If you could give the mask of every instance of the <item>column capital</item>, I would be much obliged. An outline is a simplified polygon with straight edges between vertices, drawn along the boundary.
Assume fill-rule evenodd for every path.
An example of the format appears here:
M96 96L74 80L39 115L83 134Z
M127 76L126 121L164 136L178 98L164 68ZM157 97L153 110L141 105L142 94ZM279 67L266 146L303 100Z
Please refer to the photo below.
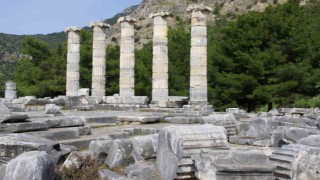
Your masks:
M170 14L166 11L154 11L156 12L152 12L149 16L149 18L153 18L158 16L165 17L169 15Z
M130 16L123 16L125 17L120 17L117 21L118 23L129 22L134 23L138 21L134 18Z
M63 31L65 32L69 32L73 31L76 32L80 32L81 30L81 28L74 26L70 27L68 27Z
M188 6L187 10L188 12L199 11L206 13L208 13L212 12L212 8L209 7L202 4L192 4Z
M110 28L110 25L101 21L97 21L90 23L90 26L88 27L92 28L96 26L104 28Z

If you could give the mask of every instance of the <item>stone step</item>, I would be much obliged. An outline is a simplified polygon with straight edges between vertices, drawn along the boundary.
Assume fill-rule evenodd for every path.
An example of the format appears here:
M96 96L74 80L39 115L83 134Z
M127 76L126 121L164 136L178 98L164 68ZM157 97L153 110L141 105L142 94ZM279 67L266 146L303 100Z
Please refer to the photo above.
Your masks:
M286 179L292 179L290 175L290 170L283 170L285 169L280 170L278 167L276 170L275 168L274 175L276 179L280 179L278 178Z
M292 166L292 163L285 162L281 161L273 160L269 159L275 164L276 167L284 169L290 170Z
M212 132L208 133L202 133L186 134L180 134L181 139L185 140L204 139L204 140L206 139L219 138L223 138L224 136L225 135L220 132Z
M270 160L277 161L285 162L289 163L293 163L295 159L295 157L293 156L288 156L276 154L272 154L272 157L271 155Z
M298 152L291 150L287 149L289 150L283 149L278 149L272 153L275 154L286 156L290 156L293 157L297 156Z
M13 133L18 133L34 131L44 130L48 128L47 124L43 122L26 122L24 123L20 123L4 124L0 125L0 130L4 132Z
M116 123L117 121L117 116L88 116L90 117L85 117L86 124L87 123Z
M202 152L201 151L220 150L224 150L229 148L225 147L222 147L224 146L218 144L214 146L201 147L200 149L199 147L195 148L191 148L189 149L185 148L182 150L182 154L185 155L198 155Z
M226 140L221 138L219 140L218 138L216 139L199 140L185 140L182 142L181 143L182 147L186 149L191 148L195 148L199 147L200 148L205 147L209 147L219 145L225 146L226 142L223 142Z
M180 165L177 170L177 173L181 174L182 173L194 173L195 171L194 167L192 166L183 166L185 165L182 166Z
M47 130L49 131L43 131L29 132L26 134L32 135L38 137L40 137L57 141L60 140L74 139L79 138L79 132L77 130L73 129L65 129L61 130L57 130L53 131Z

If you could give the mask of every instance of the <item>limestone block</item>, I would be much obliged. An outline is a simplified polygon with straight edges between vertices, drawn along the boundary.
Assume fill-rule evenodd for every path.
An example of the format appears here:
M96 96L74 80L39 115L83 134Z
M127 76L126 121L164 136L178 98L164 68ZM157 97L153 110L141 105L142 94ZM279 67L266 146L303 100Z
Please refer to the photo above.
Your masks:
M207 27L205 26L192 26L191 29L191 35L194 36L207 36Z
M104 66L95 66L91 69L93 69L93 74L96 75L103 75L103 77L106 73L106 67Z
M120 167L124 167L130 164L130 163L134 163L129 159L132 159L132 155L133 151L132 141L128 139L116 139L118 140L114 140L109 150L107 158L105 162L108 166L111 169Z
M12 82L6 82L5 87L6 85L6 90L16 90L16 83Z
M205 76L192 76L190 79L190 86L192 87L196 87L198 86L203 87L207 87L207 77Z
M153 82L152 87L155 88L167 88L168 87L168 83L167 79L157 79L153 80Z
M207 56L207 47L191 47L191 56Z
M228 149L228 145L227 141L226 132L224 128L220 126L208 125L193 125L191 126L169 126L164 128L160 131L158 140L157 157L157 165L161 175L162 179L174 179L187 178L191 179L195 178L194 169L194 163L191 157L199 156L201 152L207 150L224 149Z
M7 164L5 178L4 176L4 180L11 180L16 179L14 180L35 179L50 180L54 180L55 174L55 166L54 162L51 158L46 152L40 151L32 151L30 152L26 152L20 155L16 158L12 160Z
M164 55L162 54L167 55L168 53L168 47L166 46L156 46L154 47L153 48L153 55L159 55L157 54Z
M220 180L248 179L270 180L274 179L273 174L274 169L273 164L269 162L267 155L263 151L255 150L223 150L221 151L203 152L200 157L200 158L196 160L196 174L198 179L207 180L215 179Z
M5 98L8 99L16 99L17 97L17 91L13 90L5 90Z
M81 77L80 76L79 72L67 72L67 79L72 79L77 80Z
M129 26L131 27L123 28L121 30L121 37L133 37L134 35L134 26L132 25Z
M21 154L21 153L32 150L36 150L50 152L53 150L58 150L60 149L60 145L54 141L25 134L9 134L1 136L0 137L0 145L2 149L1 150L0 159L1 157L10 158L14 158Z
M168 72L168 65L166 64L155 64L151 67L153 68L153 73L161 73Z
M191 46L194 47L206 47L207 45L207 37L205 36L192 36L191 41Z
M168 65L169 62L167 61L169 61L168 56L167 54L161 54L163 55L159 54L156 54L158 55L154 55L153 58L153 65Z
M101 57L103 60L105 58L106 52L104 47L99 49L98 48L94 48L93 51L93 58ZM93 61L93 62L97 60L94 59Z
M164 45L165 47L168 43L168 38L163 36L153 36L153 46Z
M80 44L68 44L68 52L80 52Z
M191 56L190 59L190 64L191 66L198 65L207 66L207 56L203 55L199 55L201 56Z
M154 26L167 26L167 22L165 17L157 16L158 17L154 17Z
M46 104L45 109L45 113L48 114L59 114L60 112L60 107L59 107L54 104Z
M122 44L121 42L120 49L120 53L134 53L135 47L134 43L132 44ZM121 59L122 59L121 55L120 58Z
M68 63L72 63L71 62L75 63L79 63L80 61L80 54L78 52L72 53L74 52L68 52L67 55Z
M128 69L121 68L120 71L120 77L124 77L122 78L129 77L134 77L134 70L132 68Z
M193 65L191 69L190 70L191 72L189 73L193 76L194 75L198 76L196 75L205 76L207 75L207 66L201 65Z
M78 95L81 96L89 96L90 94L90 89L88 88L81 88L80 90L79 88Z
M67 63L67 69L71 71L79 71L80 67L79 63Z
M154 27L154 36L161 37L167 37L168 35L168 29L167 25L158 25Z
M161 79L168 79L169 76L167 72L154 72L152 76L153 81L154 80Z
M207 90L204 90L192 88L190 90L190 101L203 101L207 102Z
M121 37L120 42L121 46L123 44L134 44L134 38L130 36L131 37Z

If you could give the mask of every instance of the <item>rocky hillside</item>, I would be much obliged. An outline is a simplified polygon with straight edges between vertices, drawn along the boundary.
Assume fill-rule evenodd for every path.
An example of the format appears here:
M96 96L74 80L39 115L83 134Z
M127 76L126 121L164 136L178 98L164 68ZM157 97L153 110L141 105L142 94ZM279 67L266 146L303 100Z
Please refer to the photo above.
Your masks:
M136 18L138 21L136 24L136 36L137 48L142 47L142 45L150 41L152 37L152 21L149 17L149 14L155 11L163 10L167 11L172 14L168 17L169 26L174 26L179 19L188 20L189 14L185 11L188 5L195 2L202 3L212 8L213 12L208 16L208 22L213 23L215 19L216 15L224 15L228 16L231 20L235 18L237 14L242 14L251 11L264 11L264 9L270 5L274 5L283 3L288 0L143 0L142 2L130 15ZM110 28L108 43L116 43L119 39L119 26L120 25L116 24ZM305 0L301 3L304 4Z
M111 18L104 21L112 25L108 33L108 44L117 44L120 36L120 31L119 24L116 23L117 19L122 16L130 15L134 17L138 20L135 27L136 32L136 36L135 40L139 49L142 45L150 41L152 37L152 20L148 18L150 13L155 11L164 10L171 13L168 21L170 26L174 26L179 19L188 20L189 15L186 11L187 6L192 3L197 2L202 3L212 8L213 12L208 17L209 23L213 23L216 15L226 15L231 19L235 18L237 14L241 14L250 11L263 11L267 6L285 2L288 0L143 0L141 4L136 6L132 6ZM24 56L19 53L19 48L21 47L21 43L25 36L13 35L0 33L0 61L5 60L17 60ZM62 32L43 35L32 35L34 37L48 42L51 47L55 47L59 43L66 41L66 34ZM302 4L306 2L308 0L303 0Z

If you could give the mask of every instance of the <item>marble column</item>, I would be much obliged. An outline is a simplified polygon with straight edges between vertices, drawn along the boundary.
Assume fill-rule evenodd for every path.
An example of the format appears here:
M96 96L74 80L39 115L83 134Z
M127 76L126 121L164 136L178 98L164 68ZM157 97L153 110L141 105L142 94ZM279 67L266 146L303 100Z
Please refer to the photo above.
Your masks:
M190 104L207 104L208 100L207 89L207 34L206 17L207 13L211 12L212 10L211 8L207 7L202 4L191 4L186 10L191 13L191 43L190 66Z
M10 99L15 99L17 98L16 83L9 81L10 82L6 82L5 97L5 98Z
M90 26L93 30L93 49L92 74L92 87L91 91L92 91L91 95L100 97L105 96L105 92L106 78L105 79L106 71L106 29L110 27L111 26L103 22L97 21L99 22L94 22L90 24Z
M75 27L70 27L65 29L65 32L69 33L68 34L68 43L67 64L67 73L66 80L67 78L66 87L66 95L69 96L77 96L78 94L79 87L80 73L79 74L80 68L80 30L82 29Z
M153 56L152 79L152 102L156 103L162 101L168 101L168 94L169 96L168 87L168 77L169 79L168 72L168 29L166 17L170 14L167 12L154 12L156 13L151 13L149 17L153 18L154 22L153 35Z
M121 29L120 51L120 84L119 82L120 90L120 96L134 96L135 75L134 71L135 65L135 56L134 52L135 48L134 35L134 24L136 21L135 19L129 16L125 16L127 17L122 17L118 19L118 23L120 23Z

